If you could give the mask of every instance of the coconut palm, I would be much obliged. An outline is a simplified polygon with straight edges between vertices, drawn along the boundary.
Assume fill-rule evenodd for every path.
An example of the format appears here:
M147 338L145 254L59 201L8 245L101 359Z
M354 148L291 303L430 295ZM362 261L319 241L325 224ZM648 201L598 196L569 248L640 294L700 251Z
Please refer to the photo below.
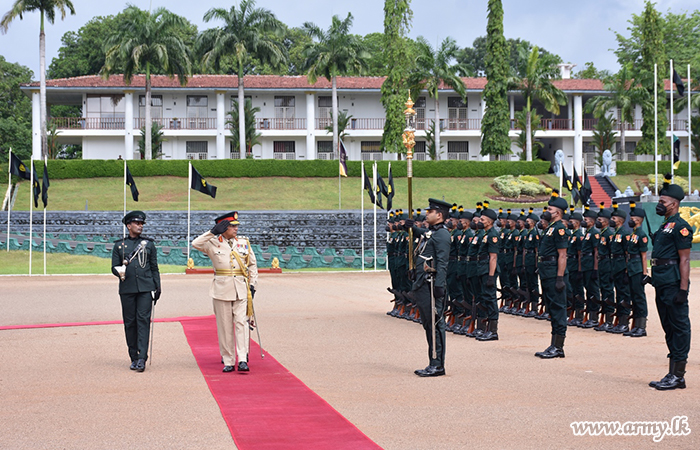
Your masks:
M410 84L421 90L425 89L431 97L435 99L435 145L439 160L440 148L440 115L438 91L443 84L449 86L464 99L466 99L466 91L464 83L458 74L468 70L462 64L455 62L459 49L454 39L449 37L442 41L438 49L434 49L424 37L420 36L417 38L418 52L415 71L410 75Z
M347 135L346 130L350 122L353 117L352 115L348 114L344 111L340 111L338 115L337 127L338 131L339 139L344 139ZM333 125L332 123L324 128L328 132L326 133L333 134Z
M361 39L349 33L354 19L350 12L347 16L342 22L337 15L333 16L331 24L327 31L310 22L303 23L302 29L312 38L312 42L305 47L303 54L305 61L304 67L307 74L308 81L312 84L316 82L319 76L324 77L332 83L332 114L333 136L333 151L338 152L338 119L337 76L361 75L366 69L370 55L365 49Z
M285 31L285 27L272 12L264 8L255 8L255 0L242 0L238 8L234 5L228 10L221 8L213 8L206 12L203 18L205 22L217 19L224 22L223 27L206 30L198 37L197 46L202 56L202 67L212 69L219 70L222 62L232 59L238 79L238 92L239 145L241 158L245 158L246 152L245 123L244 76L250 68L253 57L263 64L268 64L273 68L277 68L286 63L287 55L283 45L270 37L271 33L281 36Z
M525 110L527 111L526 116L526 136L527 140L526 151L526 160L531 162L533 157L532 146L532 119L531 114L533 101L537 100L541 102L546 110L557 115L560 113L560 106L567 105L567 99L564 93L553 85L553 74L556 73L556 66L551 59L540 56L538 47L534 46L527 58L526 72L524 78L516 77L512 77L511 81L521 92L526 101Z
M244 107L245 125L246 130L244 135L246 139L245 147L246 149L246 157L252 157L252 148L256 145L261 145L260 138L261 134L257 132L256 125L256 114L262 110L258 107L252 107L252 99L246 99ZM240 146L238 140L240 136L238 129L240 125L239 116L239 111L237 101L233 101L232 110L228 112L229 119L226 120L226 124L230 125L232 143L234 148Z
M71 0L15 0L11 10L6 13L0 21L0 32L6 34L9 26L12 21L18 17L22 20L24 14L35 11L39 11L40 15L40 32L39 36L40 52L40 124L42 157L47 155L47 119L46 88L45 35L44 26L45 18L49 23L53 24L56 16L56 12L60 12L61 20L65 19L67 8L73 16L75 14L75 10Z
M635 105L643 102L644 98L648 96L645 90L632 79L632 68L631 64L624 64L618 73L608 78L604 82L604 89L610 93L604 96L595 96L586 102L586 111L594 114L597 119L606 116L609 110L614 109L619 110L620 114L617 121L620 129L620 140L622 152L625 152L626 140L625 134L626 128L626 124L633 123L635 112Z
M192 71L190 52L177 31L187 25L185 19L163 8L159 8L152 12L142 10L135 6L128 6L123 13L125 19L122 26L107 38L105 47L106 51L105 63L101 71L102 76L106 78L117 70L123 70L124 81L129 85L135 73L145 73L145 92L146 96L145 115L145 129L151 129L151 72L162 72L173 78L176 74L181 85L185 86ZM145 133L145 158L152 159L152 133Z
M515 128L521 130L521 132L515 140L515 144L522 150L519 154L519 160L526 160L527 137L526 133L527 123L527 113L524 109L515 113ZM543 148L544 144L540 141L535 140L534 138L537 131L542 129L541 117L534 108L530 113L531 125L531 134L530 139L532 143L532 155L534 159L539 159L539 151Z

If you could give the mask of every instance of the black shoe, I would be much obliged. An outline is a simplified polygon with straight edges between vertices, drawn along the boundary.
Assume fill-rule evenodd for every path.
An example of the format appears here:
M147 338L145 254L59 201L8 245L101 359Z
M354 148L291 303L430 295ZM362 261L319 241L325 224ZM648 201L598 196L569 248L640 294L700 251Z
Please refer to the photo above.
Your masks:
M130 366L130 370L137 370L137 361L132 361Z
M225 366L224 367L222 371L222 372L226 373L231 372L235 370L235 367L231 365L232 366L227 366L229 365Z
M596 331L606 331L612 330L613 326L612 323L606 322L602 323L604 324L594 327L595 332Z
M242 361L238 363L238 370L241 372L247 372L250 370L247 363L248 362Z
M587 320L581 324L581 328L593 328L597 326L598 325L598 321L594 320Z
M628 330L623 333L623 336L630 336L633 334L631 333L636 333L638 328L636 327L634 327Z
M664 390L685 389L686 387L685 381L683 377L678 377L672 374L668 374L666 378L656 383L654 387L658 390Z
M563 349L560 349L552 345L542 352L536 352L535 355L536 356L543 359L564 358L565 356Z
M445 370L441 367L433 366L429 365L424 369L420 369L413 372L420 377L434 377L441 376L445 375Z
M478 341L494 341L499 339L497 332L487 331L482 334L481 335L476 337L477 342Z
M622 334L628 331L629 331L629 327L623 324L619 324L617 325L611 329L605 331L615 334Z
M647 332L646 331L644 328L640 328L638 327L630 332L629 336L632 337L643 337L647 336Z
M139 372L144 372L145 368L145 359L138 359L136 363L136 370Z

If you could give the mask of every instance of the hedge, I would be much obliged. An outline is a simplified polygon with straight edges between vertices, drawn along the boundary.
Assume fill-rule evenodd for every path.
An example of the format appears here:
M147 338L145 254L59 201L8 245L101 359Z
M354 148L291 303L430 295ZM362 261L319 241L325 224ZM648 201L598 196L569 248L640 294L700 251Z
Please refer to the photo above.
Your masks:
M654 174L655 170L655 165L654 161L646 161L642 162L634 161L616 161L616 171L618 175L645 175ZM671 172L671 161L658 161L658 171L661 175ZM681 162L678 169L675 169L674 172L687 176L688 172L688 162ZM692 173L700 175L700 162L692 162Z
M193 165L204 177L212 178L263 177L293 177L297 178L320 177L338 177L338 160L310 160L312 161L267 159L265 160L206 160L192 161ZM548 173L551 163L544 161L525 162L521 161L451 161L414 161L413 166L414 176L418 178L438 178L495 177L503 175L540 175ZM123 177L123 161L115 160L51 160L48 164L50 179L94 178L99 177ZM171 176L188 177L188 160L134 160L128 162L129 169L134 177L159 176ZM406 161L391 161L392 173L393 177L407 177ZM361 161L347 161L348 176L358 178L361 174ZM387 176L389 161L378 161L378 170L380 175ZM35 161L39 179L43 170L43 161ZM371 161L364 165L371 177Z

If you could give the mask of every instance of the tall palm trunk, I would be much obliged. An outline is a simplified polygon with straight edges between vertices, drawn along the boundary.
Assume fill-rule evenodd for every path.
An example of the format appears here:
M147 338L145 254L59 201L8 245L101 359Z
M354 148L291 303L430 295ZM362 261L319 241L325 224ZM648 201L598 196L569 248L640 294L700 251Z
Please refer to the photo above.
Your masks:
M246 159L246 146L245 123L245 111L244 82L244 78L241 71L239 71L238 78L238 99L239 141L239 145L240 159Z
M46 101L45 54L46 54L45 47L44 16L44 12L42 9L41 14L40 39L40 121L41 143L41 154L42 160L47 154L47 105Z
M531 128L532 130L531 121L531 103L529 98L527 102L526 123L526 161L533 161L532 146L532 137Z
M440 135L441 131L440 118L440 114L438 94L436 91L435 96L435 150L436 160L440 160L440 153L441 155L440 146Z
M331 80L332 82L332 108L333 112L332 116L333 138L333 144L334 152L337 152L339 158L339 146L338 123L338 108L337 89L336 76L332 76ZM311 149L307 149L307 153L311 151Z
M145 115L146 113L144 130L145 136L145 153L144 157L148 160L152 159L152 139L151 130L152 126L151 121L151 89L150 66L147 62L146 67L146 77L145 83L146 95L145 102L146 100ZM131 124L127 124L128 127Z

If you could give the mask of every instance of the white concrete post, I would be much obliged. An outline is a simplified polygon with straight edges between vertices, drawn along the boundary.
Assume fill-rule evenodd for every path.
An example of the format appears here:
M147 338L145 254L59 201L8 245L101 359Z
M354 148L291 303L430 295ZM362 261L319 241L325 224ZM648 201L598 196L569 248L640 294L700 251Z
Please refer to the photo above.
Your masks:
M582 167L582 162L583 158L582 151L583 147L582 136L583 118L582 95L578 94L573 97L574 103L574 129L575 133L574 140L574 150L573 167Z
M225 136L225 91L216 91L216 102L217 106L216 113L216 159L221 160L226 159Z
M306 160L317 159L315 144L315 96L313 92L306 92ZM338 153L338 149L334 149L334 153Z
M125 137L124 154L123 158L126 160L132 160L134 151L134 105L133 98L134 91L128 90L124 91L125 109Z
M40 90L33 90L32 93L32 160L37 159L42 159L41 150L41 123L40 100Z
M568 117L567 117L569 120L568 126L572 126L573 112L572 97L570 96L568 96L567 109Z

